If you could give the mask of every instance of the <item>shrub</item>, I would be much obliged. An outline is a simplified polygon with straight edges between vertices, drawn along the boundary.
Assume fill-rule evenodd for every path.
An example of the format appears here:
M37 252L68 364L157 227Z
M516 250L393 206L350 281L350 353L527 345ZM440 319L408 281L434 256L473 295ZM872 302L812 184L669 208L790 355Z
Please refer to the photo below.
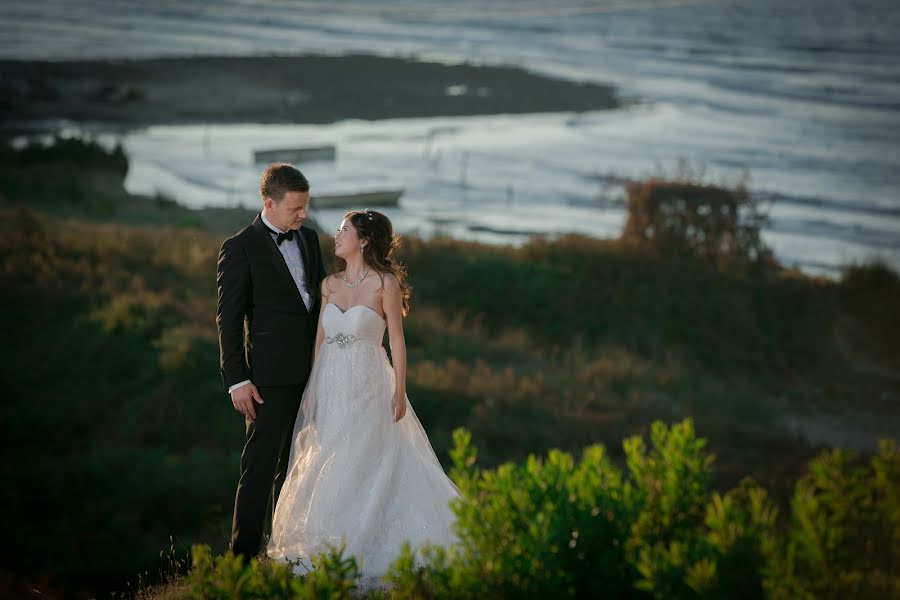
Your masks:
M797 483L787 531L776 528L777 513L764 490L747 477L725 494L710 493L708 483L713 457L704 452L705 440L696 437L690 419L668 426L658 420L651 425L649 448L639 436L625 440L627 469L616 468L601 445L588 446L577 463L569 454L553 449L543 458L532 456L520 464L507 463L489 471L478 468L470 434L462 428L454 431L452 476L463 495L452 502L458 545L405 547L383 578L389 588L369 593L369 597L416 599L571 597L658 598L896 598L900 585L897 575L896 548L900 547L900 510L896 483L900 478L900 455L894 441L883 440L867 469L852 454L837 450L824 453L809 464L809 473ZM255 560L246 565L230 554L213 559L207 546L194 546L194 566L188 578L191 594L200 598L346 598L355 588L359 575L355 560L334 547L314 560L314 570L295 578L287 565Z
M843 273L838 295L843 314L841 325L844 332L844 348L851 347L850 360L861 355L866 363L882 365L887 372L900 370L900 304L897 300L900 295L900 275L887 264L877 259L866 263L849 266Z
M720 268L731 267L759 269L776 265L773 253L761 240L760 231L768 218L759 211L756 201L743 185L730 189L686 181L671 181L652 179L642 182L632 182L627 185L627 220L622 233L623 240L650 247L664 254L680 254L698 257Z
M343 556L343 547L335 548L312 559L314 570L300 577L295 577L289 564L254 558L245 564L244 559L229 552L225 555L213 558L209 546L195 545L192 549L193 567L187 578L191 597L207 600L230 600L235 598L252 599L269 599L273 598L342 600L349 598L356 587L355 581L360 577L355 558Z
M771 550L765 587L772 599L900 598L900 556L900 457L895 440L880 440L878 453L871 457L868 466L861 464L856 454L845 450L835 449L822 453L810 463L808 473L797 482L792 500L790 526L785 537Z
M127 157L121 145L117 144L111 151L89 136L64 137L57 134L47 142L31 141L21 148L14 148L7 144L0 148L0 163L16 165L20 167L46 165L50 163L56 163L76 166L82 169L108 171L119 175L124 178L129 168Z
M809 464L809 473L797 483L789 531L783 535L776 526L777 512L766 491L747 478L724 494L710 493L708 485L712 456L703 453L704 440L696 437L690 419L668 427L660 421L652 423L649 449L639 437L626 439L627 474L621 473L608 459L601 445L590 446L577 464L567 453L552 450L544 460L531 456L523 464L503 464L495 470L481 471L475 465L476 451L469 446L470 436L465 430L454 431L453 476L464 496L453 504L460 543L448 549L438 547L406 548L387 576L396 598L637 597L671 598L796 598L897 597L900 581L897 576L896 548L900 547L900 512L897 483L900 479L900 461L895 442L883 440L869 470L852 465L853 456L841 451L825 452Z
M569 454L552 449L544 460L531 456L522 464L507 463L487 472L474 467L476 452L469 446L470 436L465 430L454 431L453 473L463 497L453 503L460 544L447 550L431 547L420 549L421 564L417 564L410 549L397 561L388 576L397 597L433 598L502 597L644 597L671 598L711 596L728 590L731 597L760 597L763 541L771 534L775 511L766 501L765 492L748 481L724 496L709 495L709 473L712 457L703 453L704 440L695 437L690 419L670 427L656 421L651 428L651 450L637 436L626 440L627 475L615 467L600 444L586 448L577 464Z
M19 149L7 144L0 146L0 196L14 203L22 203L31 206L39 205L56 211L69 212L74 211L98 217L112 217L127 196L124 186L124 180L128 170L128 160L121 145L109 150L89 137L62 138L58 136L45 143L33 141Z

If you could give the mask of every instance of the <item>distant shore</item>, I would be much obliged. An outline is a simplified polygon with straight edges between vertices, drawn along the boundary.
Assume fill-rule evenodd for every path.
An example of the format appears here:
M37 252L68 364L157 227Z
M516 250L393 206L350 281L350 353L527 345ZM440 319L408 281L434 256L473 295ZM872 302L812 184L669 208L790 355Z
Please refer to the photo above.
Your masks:
M0 126L7 131L49 127L58 119L127 127L163 124L232 123L327 123L350 118L375 119L488 114L602 110L615 108L621 104L611 86L552 79L514 67L456 65L363 55L333 56L195 57L128 60L60 61L0 61Z

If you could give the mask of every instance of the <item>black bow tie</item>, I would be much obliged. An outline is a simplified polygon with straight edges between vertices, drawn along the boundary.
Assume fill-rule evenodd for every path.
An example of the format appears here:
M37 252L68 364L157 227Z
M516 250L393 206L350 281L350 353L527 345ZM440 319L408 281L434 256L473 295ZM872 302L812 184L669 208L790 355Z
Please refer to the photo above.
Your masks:
M276 242L279 246L285 240L292 241L294 232L293 230L288 230L287 232L278 234Z
M281 233L271 229L268 230L277 236L277 240L276 238L277 245L281 245L284 240L292 241L294 234L294 230L288 230L287 232Z

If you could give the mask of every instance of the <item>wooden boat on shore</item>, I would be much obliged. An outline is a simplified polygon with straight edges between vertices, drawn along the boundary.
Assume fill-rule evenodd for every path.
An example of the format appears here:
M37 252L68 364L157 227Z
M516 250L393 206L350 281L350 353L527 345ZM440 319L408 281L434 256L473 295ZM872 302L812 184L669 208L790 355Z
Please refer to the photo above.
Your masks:
M336 154L335 145L324 145L322 146L315 146L295 148L288 148L257 150L254 151L254 162L258 164L261 163L284 162L295 164L316 161L334 161Z
M365 208L397 206L400 198L405 190L379 190L359 193L336 195L315 195L310 198L311 209L324 208L356 208L361 209Z

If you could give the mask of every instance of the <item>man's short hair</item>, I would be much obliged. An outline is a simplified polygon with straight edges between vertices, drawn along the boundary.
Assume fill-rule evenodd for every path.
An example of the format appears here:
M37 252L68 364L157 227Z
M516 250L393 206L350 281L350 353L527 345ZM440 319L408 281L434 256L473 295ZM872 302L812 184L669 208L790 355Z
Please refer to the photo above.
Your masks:
M305 176L293 165L284 162L269 164L262 175L260 183L260 194L262 198L268 197L277 202L283 199L286 193L292 191L309 192L309 183Z

